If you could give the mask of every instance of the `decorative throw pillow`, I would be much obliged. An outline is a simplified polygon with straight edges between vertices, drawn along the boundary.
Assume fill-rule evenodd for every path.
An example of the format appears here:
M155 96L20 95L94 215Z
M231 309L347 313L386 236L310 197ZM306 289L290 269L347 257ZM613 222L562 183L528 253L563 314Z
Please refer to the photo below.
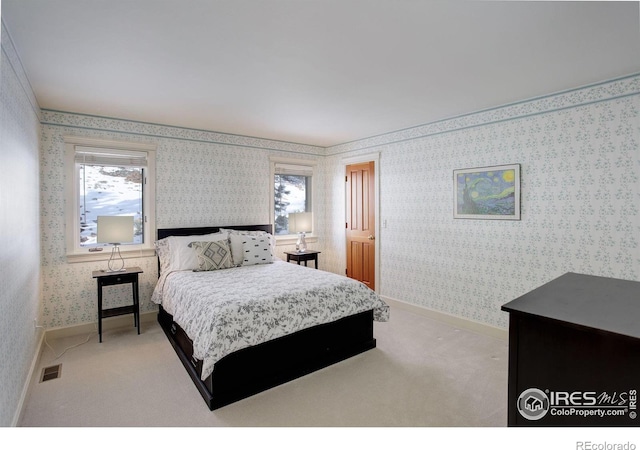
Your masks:
M221 229L228 233L232 256L234 265L239 266L243 264L244 256L243 242L245 241L246 236L252 236L269 237L270 241L272 255L275 254L275 240L272 235L263 231L232 230L228 229Z
M255 236L243 235L243 258L242 265L268 264L273 262L273 254L271 250L271 243L269 235Z
M221 241L209 241L211 242L196 241L192 242L188 245L195 250L197 254L199 265L198 269L192 269L195 271L207 271L230 268L232 265L231 253L227 240L223 240Z
M202 235L176 236L169 236L171 250L172 270L191 270L199 268L199 260L196 252L189 245L190 243L195 241L200 242L207 242L218 241L227 239L227 235L219 232L210 234Z
M234 265L238 266L242 265L243 259L243 254L242 243L244 235L257 236L266 234L266 232L261 230L238 230L234 229L220 228L220 232L227 233L229 239L232 255Z

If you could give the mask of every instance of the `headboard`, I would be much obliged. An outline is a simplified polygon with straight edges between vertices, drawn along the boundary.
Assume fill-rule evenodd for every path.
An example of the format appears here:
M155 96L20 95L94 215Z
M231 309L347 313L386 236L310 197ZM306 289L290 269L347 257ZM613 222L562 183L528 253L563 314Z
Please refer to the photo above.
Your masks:
M214 233L218 232L222 228L238 230L259 231L263 231L273 234L273 226L270 224L264 224L262 225L235 225L229 226L207 227L179 228L175 228L157 229L157 239L159 240L171 236L179 236L200 235ZM160 261L158 258L158 275L160 275Z
M217 232L222 228L240 230L259 231L263 231L273 234L273 228L271 224L267 224L265 225L236 225L228 226L206 227L180 228L157 229L157 239L159 240L171 236L182 236L208 234Z

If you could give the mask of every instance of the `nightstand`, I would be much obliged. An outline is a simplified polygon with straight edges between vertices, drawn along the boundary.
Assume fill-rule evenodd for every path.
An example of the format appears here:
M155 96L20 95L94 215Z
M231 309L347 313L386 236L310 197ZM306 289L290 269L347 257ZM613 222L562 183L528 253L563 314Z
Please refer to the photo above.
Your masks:
M311 250L307 250L303 252L284 252L287 256L287 262L293 261L297 261L298 265L303 261L306 267L307 265L307 261L314 261L316 270L318 267L318 255L322 252Z
M102 319L104 318L128 314L134 314L134 326L136 326L138 334L140 334L139 299L138 275L143 272L141 268L137 267L133 267L117 272L109 272L102 270L92 272L92 276L97 279L98 299L99 342L102 342ZM133 292L133 304L120 307L105 309L102 308L102 288L106 286L124 284L131 283Z

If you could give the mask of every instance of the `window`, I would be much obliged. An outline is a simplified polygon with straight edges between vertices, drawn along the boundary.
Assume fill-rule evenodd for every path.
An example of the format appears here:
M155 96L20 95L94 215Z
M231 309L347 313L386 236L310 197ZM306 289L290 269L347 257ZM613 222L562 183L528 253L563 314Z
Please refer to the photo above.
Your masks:
M289 214L300 212L313 212L313 186L314 162L292 160L272 159L272 206L274 229L274 234L278 237L289 236L293 234L289 230Z
M67 177L66 194L66 235L68 259L81 261L107 259L110 252L100 253L100 249L107 245L96 242L98 216L134 216L134 238L132 242L122 242L120 248L122 253L135 252L134 256L144 256L153 254L155 235L155 146L144 144L71 137L66 137L65 142L66 146L65 167Z

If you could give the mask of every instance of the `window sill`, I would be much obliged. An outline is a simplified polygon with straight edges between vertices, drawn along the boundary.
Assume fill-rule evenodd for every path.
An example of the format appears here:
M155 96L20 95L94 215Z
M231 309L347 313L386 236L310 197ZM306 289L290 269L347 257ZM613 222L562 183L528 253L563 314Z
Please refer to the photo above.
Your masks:
M69 263L77 263L97 261L108 261L111 256L111 248L99 252L75 253L70 253L66 255L67 261ZM120 253L123 259L141 258L148 257L156 257L155 249L141 249L139 250L131 250L127 251L121 250Z
M277 237L276 235L276 246L295 245L298 239L297 236L287 236ZM308 243L314 243L318 242L317 236L305 236L305 241Z

